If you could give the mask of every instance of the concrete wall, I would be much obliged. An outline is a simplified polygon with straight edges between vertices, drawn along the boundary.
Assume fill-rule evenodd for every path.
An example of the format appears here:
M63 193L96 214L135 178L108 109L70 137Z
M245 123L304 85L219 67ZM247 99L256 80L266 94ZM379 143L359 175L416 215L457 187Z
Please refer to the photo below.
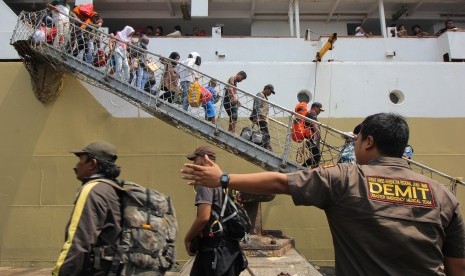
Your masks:
M64 228L70 214L75 193L79 185L72 170L77 160L69 151L79 148L93 140L104 139L113 143L118 147L119 155L118 163L122 168L122 179L130 179L172 196L178 215L180 230L177 244L179 262L189 259L183 249L182 240L195 215L195 209L193 205L194 193L180 177L179 170L186 161L185 155L204 143L156 119L143 116L136 118L114 118L73 76L66 76L61 94L55 102L45 105L37 101L32 92L28 74L21 63L0 63L0 74L3 87L0 91L0 124L2 131L0 153L0 266L37 267L51 267L56 260L64 239ZM263 205L264 229L280 229L296 239L297 249L310 261L319 265L328 265L334 262L333 247L327 223L323 212L313 207L296 207L288 196L278 196L275 200ZM463 164L465 160L465 145L463 141L465 119L445 119L409 118L412 136L411 142L415 150L414 159L455 176L463 175ZM218 162L226 171L243 173L260 171L256 167L231 154L219 150ZM330 118L322 120L339 129L348 130L362 118ZM461 186L458 191L458 199L465 203L465 189ZM125 105L113 97L112 102L116 105Z

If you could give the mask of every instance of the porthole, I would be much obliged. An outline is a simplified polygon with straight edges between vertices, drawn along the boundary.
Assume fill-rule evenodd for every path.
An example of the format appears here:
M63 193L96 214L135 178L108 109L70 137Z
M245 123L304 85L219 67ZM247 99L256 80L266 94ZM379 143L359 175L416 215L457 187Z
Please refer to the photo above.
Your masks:
M398 105L404 102L405 98L404 94L401 90L395 89L396 90L391 90L389 94L389 98L392 103Z

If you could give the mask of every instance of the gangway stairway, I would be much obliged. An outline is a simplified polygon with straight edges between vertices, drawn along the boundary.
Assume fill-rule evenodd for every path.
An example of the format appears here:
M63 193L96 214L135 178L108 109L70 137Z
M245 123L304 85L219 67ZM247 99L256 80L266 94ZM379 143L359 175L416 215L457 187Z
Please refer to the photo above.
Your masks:
M139 73L146 74L152 82L156 82L151 89L137 88L137 76L130 82L124 74L113 73L116 67L112 58L117 54L112 50L115 40L109 36L90 26L85 29L80 28L81 23L70 17L71 24L70 33L63 41L58 37L54 37L52 31L54 27L47 19L47 10L35 12L23 12L19 15L17 24L12 36L11 43L22 58L31 76L37 98L44 102L52 101L57 95L62 75L66 71L77 78L115 94L167 123L199 138L209 142L268 170L286 172L290 172L304 168L300 165L308 158L313 158L303 143L294 143L291 138L292 125L295 119L307 120L311 123L319 125L319 130L314 133L315 137L319 137L321 154L320 165L329 165L337 162L341 148L351 136L324 124L310 120L294 112L269 102L268 126L271 136L271 151L240 136L240 131L246 127L253 127L249 118L254 102L262 99L240 89L236 90L240 103L236 133L228 132L228 116L223 104L224 97L219 97L219 102L215 104L216 117L214 123L204 120L205 112L203 107L190 107L186 111L176 101L177 93L174 94L173 102L161 98L165 72L173 61L137 47L130 47L130 54L133 58L127 63L131 66L136 58L146 63L150 60L157 65L150 70L146 67L138 67ZM454 192L457 183L465 185L462 181L410 160L412 169L427 174L431 177L437 178ZM224 96L224 90L231 86L206 74L177 63L177 72L191 72L197 75L200 84L206 86L212 79L217 82L216 90L218 94ZM92 59L85 61L85 49L75 56L73 52L85 47L107 53L108 56L98 54L96 60Z

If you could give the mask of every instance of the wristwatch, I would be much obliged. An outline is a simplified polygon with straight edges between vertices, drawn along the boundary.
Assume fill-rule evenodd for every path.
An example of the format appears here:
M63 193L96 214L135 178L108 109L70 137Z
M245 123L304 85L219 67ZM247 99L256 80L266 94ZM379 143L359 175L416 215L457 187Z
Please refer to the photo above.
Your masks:
M227 189L230 179L230 177L228 173L224 172L221 176L220 178L220 182L221 186L223 189Z

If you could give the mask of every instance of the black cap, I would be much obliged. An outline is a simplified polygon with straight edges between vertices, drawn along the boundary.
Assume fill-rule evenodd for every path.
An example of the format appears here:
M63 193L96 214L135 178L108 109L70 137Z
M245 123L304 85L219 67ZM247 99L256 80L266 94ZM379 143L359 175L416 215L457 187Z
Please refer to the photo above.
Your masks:
M187 155L187 159L191 160L191 161L195 159L198 156L205 157L206 154L208 156L210 160L215 161L216 159L216 153L208 146L200 146L191 154Z
M89 154L97 158L108 162L113 163L116 161L117 157L116 149L114 145L105 141L94 141L82 149L75 151L71 151L77 156L79 156L83 154Z
M319 108L323 113L325 110L323 108L321 103L319 102L315 102L310 106L312 107L317 106L315 107L319 107Z
M275 94L274 87L272 84L268 84L263 88L265 89L269 88L270 89L272 94Z

